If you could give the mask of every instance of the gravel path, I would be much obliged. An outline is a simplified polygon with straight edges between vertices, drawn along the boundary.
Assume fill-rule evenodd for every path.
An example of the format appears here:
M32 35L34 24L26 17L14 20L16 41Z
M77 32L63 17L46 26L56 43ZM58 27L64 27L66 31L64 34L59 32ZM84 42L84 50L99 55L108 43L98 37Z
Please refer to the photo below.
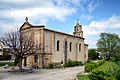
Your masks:
M76 77L77 74L83 71L84 71L84 66L80 66L78 67L73 67L61 69L38 69L34 70L34 72L33 73L25 74L15 74L7 73L7 69L5 72L1 67L0 70L0 80L71 80Z

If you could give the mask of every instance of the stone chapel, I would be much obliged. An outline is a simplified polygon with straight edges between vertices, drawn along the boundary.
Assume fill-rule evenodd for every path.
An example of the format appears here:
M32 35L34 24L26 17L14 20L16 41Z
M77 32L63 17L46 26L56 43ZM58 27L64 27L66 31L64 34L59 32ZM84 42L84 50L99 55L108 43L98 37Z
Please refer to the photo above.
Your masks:
M24 24L20 27L20 31L26 33L27 33L33 37L34 41L36 41L41 44L42 49L35 53L38 53L33 55L32 55L24 59L23 58L22 64L23 62L23 66L30 66L28 67L36 66L40 68L43 68L44 66L48 66L49 64L60 63L62 59L64 64L65 63L66 63L68 59L76 61L80 61L84 62L88 60L88 44L85 44L84 40L86 39L83 37L82 24L81 26L77 20L77 24L74 26L74 30L73 35L66 33L65 33L58 31L47 29L44 25L36 26L33 25L28 22L28 18L26 17Z

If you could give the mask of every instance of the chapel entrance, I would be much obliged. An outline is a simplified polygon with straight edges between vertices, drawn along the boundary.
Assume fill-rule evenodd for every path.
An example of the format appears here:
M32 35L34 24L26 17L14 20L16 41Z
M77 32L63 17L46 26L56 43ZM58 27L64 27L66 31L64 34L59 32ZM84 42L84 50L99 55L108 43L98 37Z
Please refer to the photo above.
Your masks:
M67 41L65 41L65 48L64 59L66 60L64 60L66 64L67 60Z

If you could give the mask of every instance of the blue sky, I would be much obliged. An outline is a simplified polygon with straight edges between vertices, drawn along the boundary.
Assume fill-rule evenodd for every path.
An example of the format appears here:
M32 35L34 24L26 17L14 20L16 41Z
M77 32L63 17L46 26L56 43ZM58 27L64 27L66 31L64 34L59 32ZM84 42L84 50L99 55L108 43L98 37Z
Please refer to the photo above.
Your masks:
M76 25L77 19L79 19L80 24L84 27L82 27L85 40L85 43L89 44L89 48L97 48L96 45L96 43L99 38L100 33L102 32L115 33L119 35L120 37L120 0L0 0L0 32L1 36L4 32L7 32L10 28L19 27L26 21L24 20L26 16L29 18L29 22L34 25L39 25L43 24L47 27L46 28L55 30L67 33L72 34L74 25Z

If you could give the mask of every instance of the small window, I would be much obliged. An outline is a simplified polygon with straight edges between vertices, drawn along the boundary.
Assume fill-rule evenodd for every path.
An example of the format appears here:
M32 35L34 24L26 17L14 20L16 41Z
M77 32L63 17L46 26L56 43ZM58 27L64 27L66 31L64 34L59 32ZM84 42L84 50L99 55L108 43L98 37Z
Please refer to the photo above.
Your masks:
M72 42L70 42L70 51L71 53Z
M59 40L57 40L57 51L59 51Z
M81 50L81 44L79 44L79 53Z

